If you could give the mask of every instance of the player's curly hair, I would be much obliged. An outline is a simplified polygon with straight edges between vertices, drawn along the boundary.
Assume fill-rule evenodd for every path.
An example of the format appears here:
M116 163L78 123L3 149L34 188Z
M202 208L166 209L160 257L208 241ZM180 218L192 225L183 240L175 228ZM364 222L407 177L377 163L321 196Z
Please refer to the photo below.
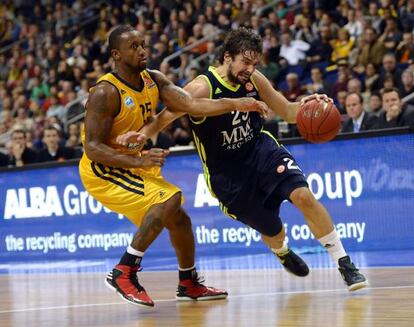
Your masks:
M238 54L243 53L246 51L253 51L259 54L262 54L262 38L252 30L244 27L239 27L238 29L230 31L226 36L220 53L218 57L220 64L224 64L224 56L226 52L233 58Z

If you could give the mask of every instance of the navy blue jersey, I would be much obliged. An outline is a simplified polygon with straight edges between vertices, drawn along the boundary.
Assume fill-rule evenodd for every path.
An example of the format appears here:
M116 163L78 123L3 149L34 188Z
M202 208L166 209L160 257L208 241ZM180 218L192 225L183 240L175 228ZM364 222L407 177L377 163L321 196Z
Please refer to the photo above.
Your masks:
M263 125L260 115L256 112L244 112L234 111L232 112L218 116L198 118L190 117L190 122L196 146L201 158L206 165L212 170L217 167L232 163L237 159L246 157L255 145L256 140ZM216 71L214 67L210 67L208 71L202 75L208 81L210 88L210 98L214 99L223 98L231 98L252 97L259 100L258 91L253 81L251 80L245 84L234 87L222 79Z
M203 162L204 175L208 186L212 194L219 200L221 209L225 214L246 224L263 234L269 236L277 235L282 230L282 223L279 217L279 207L284 200L288 200L292 191L301 187L307 187L306 179L299 166L291 155L269 132L262 130L263 125L260 115L256 112L246 113L235 111L221 116L197 118L190 117L191 126L196 146L200 157ZM249 96L259 99L258 91L252 80L243 85L233 87L224 81L211 66L209 71L203 75L210 85L210 98L216 99L225 97L236 98Z

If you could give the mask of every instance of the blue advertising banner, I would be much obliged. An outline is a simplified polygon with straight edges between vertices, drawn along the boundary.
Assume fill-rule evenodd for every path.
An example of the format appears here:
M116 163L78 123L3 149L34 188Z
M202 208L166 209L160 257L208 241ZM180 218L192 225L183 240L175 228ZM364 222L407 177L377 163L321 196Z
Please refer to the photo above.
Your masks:
M414 249L414 138L413 134L398 135L338 141L321 145L307 144L287 146L305 173L312 192L327 208L334 220L335 226L347 250L371 250ZM32 170L0 172L0 262L35 260L57 260L119 257L131 240L136 229L125 217L109 211L91 197L84 189L79 178L77 166L61 166ZM259 233L221 213L217 200L210 195L202 174L202 166L196 154L171 155L163 171L165 178L181 187L186 200L184 207L192 219L198 255L226 255L265 252L267 248L261 243ZM285 224L290 245L303 252L314 252L322 249L314 238L301 213L287 202L282 204L281 217ZM147 251L156 256L174 256L167 233L163 233Z

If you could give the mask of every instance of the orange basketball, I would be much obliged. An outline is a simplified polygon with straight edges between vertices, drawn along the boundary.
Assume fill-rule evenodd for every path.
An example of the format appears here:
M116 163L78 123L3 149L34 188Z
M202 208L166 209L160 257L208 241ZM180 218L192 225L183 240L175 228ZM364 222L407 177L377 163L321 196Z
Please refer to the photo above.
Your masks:
M300 134L308 141L314 143L323 143L332 140L339 133L341 126L341 119L339 111L333 103L324 101L311 100L305 103L299 110L296 119L297 128Z

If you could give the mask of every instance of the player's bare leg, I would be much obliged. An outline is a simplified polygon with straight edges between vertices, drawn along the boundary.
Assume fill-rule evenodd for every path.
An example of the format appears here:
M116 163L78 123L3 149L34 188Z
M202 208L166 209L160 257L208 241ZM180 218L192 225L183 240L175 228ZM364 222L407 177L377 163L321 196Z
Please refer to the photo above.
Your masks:
M139 270L141 261L145 251L159 235L163 229L168 216L172 213L177 212L180 206L181 193L178 193L162 204L153 205L148 211L144 217L139 228L127 250L122 257L118 265L107 275L106 284L118 293L122 299L132 304L153 307L154 303L138 280L137 273ZM191 250L191 243L189 249L190 254L186 257L191 258L188 264L194 264L194 244ZM192 234L190 224L190 234Z
M282 224L282 229L277 235L273 236L269 236L262 234L261 235L263 241L271 250L275 254L287 271L297 276L302 277L309 275L309 269L305 262L295 253L289 248L285 242L285 229Z
M164 225L169 231L170 239L175 249L179 265L179 283L176 294L177 300L184 301L199 300L197 301L206 300L226 299L228 295L226 291L202 285L203 280L199 278L195 267L194 260L195 245L193 232L191 226L191 221L189 217L181 207L168 220Z
M362 288L368 285L366 278L361 274L351 261L349 257L346 253L340 240L335 230L331 217L325 207L319 202L315 198L311 192L307 187L302 187L294 190L290 195L290 199L294 205L300 209L304 216L313 234L327 250L337 265L342 277L347 285L349 290L352 291Z

